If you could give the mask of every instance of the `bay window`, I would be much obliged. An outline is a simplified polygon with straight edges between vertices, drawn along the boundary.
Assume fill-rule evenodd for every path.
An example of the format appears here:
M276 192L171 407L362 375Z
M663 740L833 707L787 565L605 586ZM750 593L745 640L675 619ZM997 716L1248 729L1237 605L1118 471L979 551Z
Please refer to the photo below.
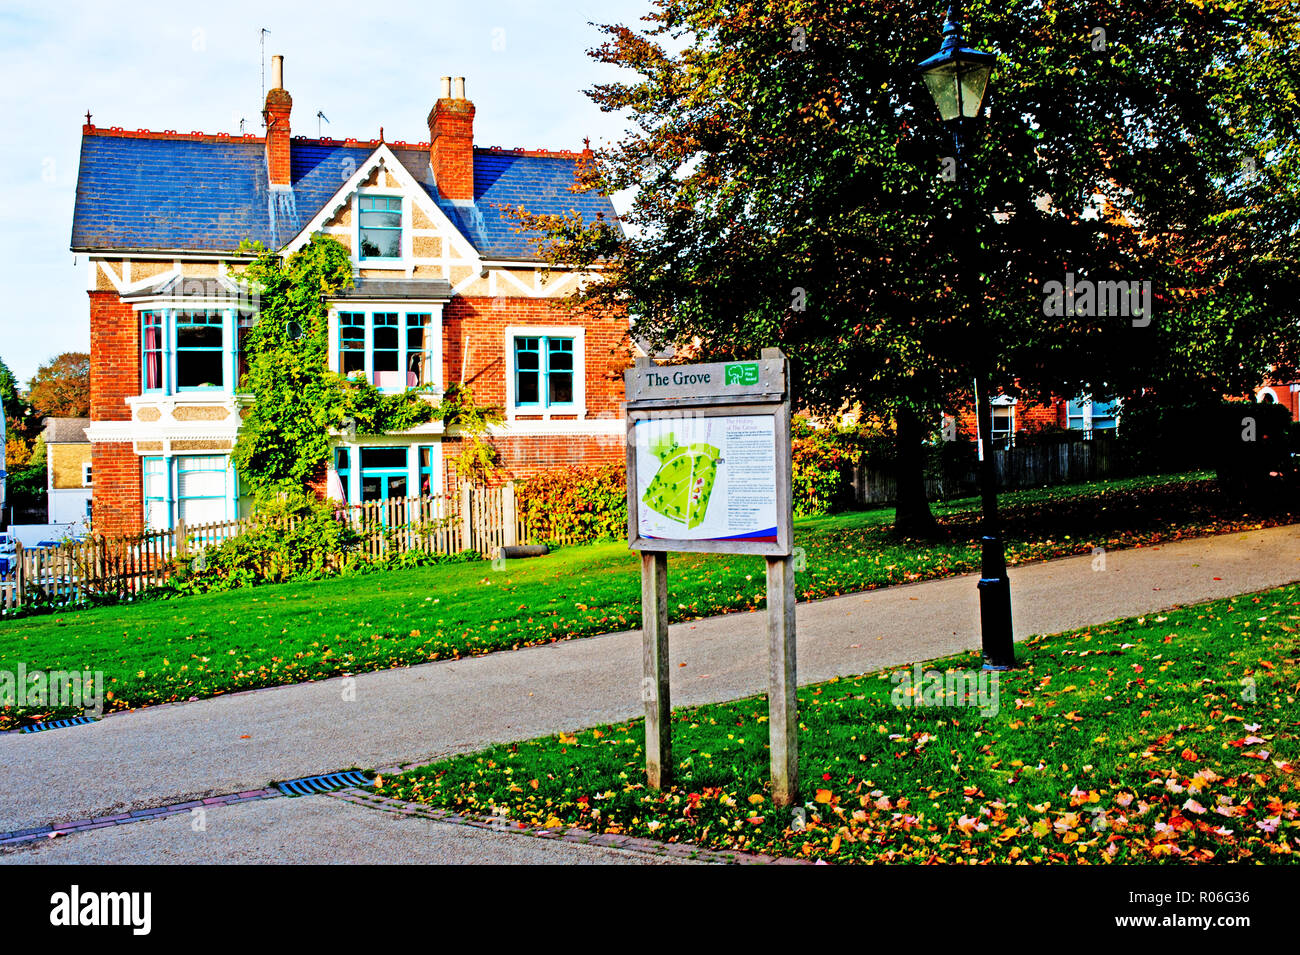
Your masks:
M143 494L146 526L155 530L171 529L182 519L189 526L227 521L237 517L235 477L227 455L197 455L155 456L142 458Z
M184 391L221 390L231 392L248 369L244 340L255 319L255 313L221 309L151 309L140 312L140 372L142 393L173 394Z

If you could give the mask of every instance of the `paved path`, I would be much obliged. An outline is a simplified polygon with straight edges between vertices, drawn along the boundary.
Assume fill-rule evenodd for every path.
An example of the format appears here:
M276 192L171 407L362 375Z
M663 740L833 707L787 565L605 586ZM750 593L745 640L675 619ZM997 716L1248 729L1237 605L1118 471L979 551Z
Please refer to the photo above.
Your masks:
M676 864L690 860L490 830L383 812L324 795L249 802L208 810L200 832L189 813L43 840L39 843L0 854L0 864L316 864Z
M351 767L387 767L640 714L640 632L631 632L357 676L355 701L345 703L339 679L121 713L89 726L43 733L0 736L0 832L261 787L269 782ZM1300 527L1285 527L1107 554L1105 572L1095 572L1088 556L1030 565L1011 571L1017 639L1300 580ZM978 646L978 600L973 576L964 576L802 604L798 607L800 683L814 682L966 650ZM764 617L759 614L734 614L671 627L672 692L675 705L719 701L764 691L766 676ZM76 834L90 852L95 840L135 838L109 830Z

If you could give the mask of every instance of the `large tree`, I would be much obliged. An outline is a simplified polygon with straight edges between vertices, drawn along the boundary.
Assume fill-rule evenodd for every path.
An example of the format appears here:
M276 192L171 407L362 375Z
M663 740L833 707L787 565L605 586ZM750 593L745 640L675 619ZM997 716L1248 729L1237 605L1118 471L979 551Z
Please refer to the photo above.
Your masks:
M854 401L896 420L900 454L899 529L923 532L932 524L921 481L919 446L942 408L967 395L973 373L989 369L997 387L1066 394L1120 395L1183 378L1219 390L1295 362L1296 111L1297 0L1215 0L1172 4L1158 0L1063 0L1048 4L969 3L966 10L969 38L1000 57L970 159L972 208L951 176L952 143L913 67L938 47L943 8L926 2L658 0L639 28L612 24L592 56L631 75L588 91L600 108L627 116L629 132L582 167L580 188L636 189L624 232L574 217L520 217L549 234L544 251L553 262L601 268L574 304L619 304L637 316L634 332L657 344L690 344L704 355L731 356L778 344L794 359L799 401L830 412ZM1154 315L1059 316L1044 308L1045 284L1069 273L1081 278L1153 282Z
M28 401L35 417L88 417L90 412L90 357L87 353L75 352L64 352L39 367L29 386Z

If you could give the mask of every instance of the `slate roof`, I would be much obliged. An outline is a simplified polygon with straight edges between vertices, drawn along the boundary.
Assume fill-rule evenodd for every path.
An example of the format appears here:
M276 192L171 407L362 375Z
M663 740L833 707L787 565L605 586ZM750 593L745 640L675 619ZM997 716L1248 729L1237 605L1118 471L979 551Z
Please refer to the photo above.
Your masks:
M51 417L46 419L43 434L46 444L75 444L90 443L84 431L92 423L90 418L65 418Z
M417 279L383 280L369 279L357 279L353 288L340 289L331 296L331 300L369 300L373 301L412 300L428 301L439 300L450 300L454 291L448 282L441 280Z
M277 249L293 238L373 153L375 146L296 139L291 141L291 187L274 189L268 185L264 143L259 140L118 133L90 128L83 134L71 245L77 251L116 251L233 252L245 237ZM474 149L475 201L471 204L454 204L439 197L429 165L427 148L389 145L393 153L484 258L536 261L535 238L514 232L514 223L499 208L523 206L531 212L561 214L576 209L588 222L600 217L617 225L617 217L607 196L571 193L577 157L527 154L517 151Z

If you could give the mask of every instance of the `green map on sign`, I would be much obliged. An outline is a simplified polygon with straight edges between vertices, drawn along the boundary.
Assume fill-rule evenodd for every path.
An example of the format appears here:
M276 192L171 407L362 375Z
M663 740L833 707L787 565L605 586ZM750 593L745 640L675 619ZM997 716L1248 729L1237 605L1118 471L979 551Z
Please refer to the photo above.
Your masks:
M705 518L722 451L712 445L700 443L681 448L672 432L650 442L650 452L662 463L650 482L642 499L649 508L666 517L692 528L697 527Z

